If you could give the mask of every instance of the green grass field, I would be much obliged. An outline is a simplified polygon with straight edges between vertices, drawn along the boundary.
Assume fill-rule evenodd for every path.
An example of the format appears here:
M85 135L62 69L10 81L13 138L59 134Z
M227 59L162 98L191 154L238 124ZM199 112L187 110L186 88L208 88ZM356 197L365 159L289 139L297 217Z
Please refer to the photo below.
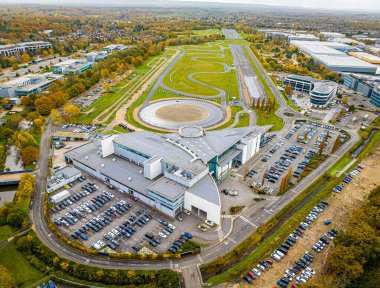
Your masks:
M222 33L220 29L207 29L203 30L191 30L192 33L199 36L207 36L215 34L220 35L222 35Z
M224 129L229 127L230 126L234 123L234 120L236 113L244 109L240 106L230 106L231 112L231 118L228 122L221 126L215 129L216 130Z
M96 101L89 106L75 121L76 123L91 124L94 119L102 112L111 106L115 101L119 100L126 91L147 73L151 70L150 66L158 63L161 57L168 59L173 55L173 51L168 51L164 57L162 52L158 55L148 59L141 65L135 68L135 70L125 79L119 82L114 88L115 93L106 93ZM103 120L109 113L107 113L99 120ZM126 95L127 98L132 95ZM135 74L135 76L131 75Z
M17 251L15 246L12 242L0 249L0 264L6 267L10 273L16 281L18 287L24 287L36 282L45 276L41 272L30 265L20 252Z
M2 225L4 226L0 226L0 242L1 242L9 238L13 233L13 231L9 225Z
M185 54L172 69L164 79L164 84L169 87L178 91L182 92L208 96L213 96L218 95L218 91L212 88L194 82L189 79L189 75L193 73L201 73L199 74L194 74L193 79L220 89L222 89L231 97L238 97L237 83L236 76L236 72L232 71L224 73L223 63L230 65L232 64L232 57L227 48L225 51L225 57L222 57L222 51L216 42L211 44L193 45L186 45L181 47ZM221 73L219 74L212 74L214 73Z
M239 121L235 127L236 128L242 127L246 127L249 126L249 114L247 113L241 113L239 116Z

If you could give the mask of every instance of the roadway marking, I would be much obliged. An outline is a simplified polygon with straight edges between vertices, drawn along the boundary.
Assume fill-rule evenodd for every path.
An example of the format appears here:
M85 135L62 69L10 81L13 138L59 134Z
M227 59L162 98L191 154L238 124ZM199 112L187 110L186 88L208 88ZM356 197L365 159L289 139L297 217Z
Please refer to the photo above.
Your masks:
M264 209L264 211L270 214L273 214L273 211L271 210Z
M235 244L237 243L235 240L229 237L226 239L228 239ZM228 242L227 241L227 243L228 243Z
M247 223L252 226L256 228L258 228L258 226L243 216L241 215L238 217L240 218Z
M197 257L202 264L204 261L199 253L198 255L197 253Z
M226 219L231 218L232 218L232 215L222 215L222 218Z

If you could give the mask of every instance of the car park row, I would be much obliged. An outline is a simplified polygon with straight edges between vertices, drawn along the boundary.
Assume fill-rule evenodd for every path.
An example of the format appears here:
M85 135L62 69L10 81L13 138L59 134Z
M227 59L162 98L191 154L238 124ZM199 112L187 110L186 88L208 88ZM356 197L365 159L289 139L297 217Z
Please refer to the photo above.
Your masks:
M354 168L351 172L347 173L347 174L342 181L342 184L337 186L333 188L333 192L340 193L343 189L343 188L346 184L350 183L355 176L360 173L361 170L365 168L364 167L362 164L358 164L356 168Z
M327 201L322 201L317 205L313 209L299 225L277 249L271 254L271 258L279 263L287 255L289 250L295 245L299 237L304 237L305 232L308 228L317 218L320 213L329 205ZM301 275L296 278L297 282L291 287L296 287L300 285L300 282L306 282L313 274L312 269L306 270L313 261L313 254L307 251L303 257L294 263L293 267L286 271L284 276L276 283L282 287L286 287L300 271ZM242 278L249 283L251 283L265 271L274 265L271 259L261 260L259 264L245 275ZM264 265L265 262L268 265ZM262 271L261 273L258 269Z

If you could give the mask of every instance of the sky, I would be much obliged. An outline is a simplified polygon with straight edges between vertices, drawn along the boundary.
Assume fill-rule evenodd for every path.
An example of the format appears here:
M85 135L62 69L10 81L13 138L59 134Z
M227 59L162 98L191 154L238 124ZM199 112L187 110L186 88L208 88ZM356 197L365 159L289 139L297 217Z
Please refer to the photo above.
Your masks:
M317 8L339 10L358 10L370 12L380 11L380 0L163 0L166 2L197 2L213 2L234 3L257 4L263 4L277 6L292 6L302 8ZM28 3L32 4L36 3L43 4L68 4L97 5L101 4L105 6L122 5L123 2L129 4L134 1L137 5L145 2L145 0L83 0L79 1L75 0L0 0L0 3ZM152 3L152 0L148 1ZM160 2L156 0L158 4Z

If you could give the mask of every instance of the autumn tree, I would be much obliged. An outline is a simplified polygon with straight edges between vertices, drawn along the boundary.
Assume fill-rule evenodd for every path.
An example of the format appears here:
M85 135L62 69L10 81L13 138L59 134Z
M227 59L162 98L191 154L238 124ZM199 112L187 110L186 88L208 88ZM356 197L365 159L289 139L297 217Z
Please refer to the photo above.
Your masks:
M288 95L292 94L293 90L293 87L289 85L286 85L284 91L286 95Z
M21 155L23 163L27 166L31 164L37 160L38 158L39 153L39 149L35 147L31 146L27 146L27 147L21 149Z
M31 174L24 174L23 176L22 174L20 181L16 194L18 199L21 198L25 198L30 196L33 190L33 184L34 184L36 179L34 178L36 177Z
M49 117L53 119L54 124L58 124L62 123L62 117L60 112L56 109L52 109L50 114Z
M64 115L63 115L66 120L69 121L79 115L81 111L79 107L71 104L65 107L64 108Z
M331 153L333 153L338 149L340 144L341 134L339 133L332 147Z
M35 101L36 110L42 115L47 116L45 115L49 115L52 109L55 108L55 104L53 100L50 97L46 96L40 96L42 97L38 97Z
M106 83L104 84L103 85L103 90L104 88L107 92L108 94L112 89L112 88L110 84Z
M23 130L19 131L16 131L13 135L11 141L14 145L15 145L20 149L30 146L37 147L38 145L36 141L32 135L28 132Z

